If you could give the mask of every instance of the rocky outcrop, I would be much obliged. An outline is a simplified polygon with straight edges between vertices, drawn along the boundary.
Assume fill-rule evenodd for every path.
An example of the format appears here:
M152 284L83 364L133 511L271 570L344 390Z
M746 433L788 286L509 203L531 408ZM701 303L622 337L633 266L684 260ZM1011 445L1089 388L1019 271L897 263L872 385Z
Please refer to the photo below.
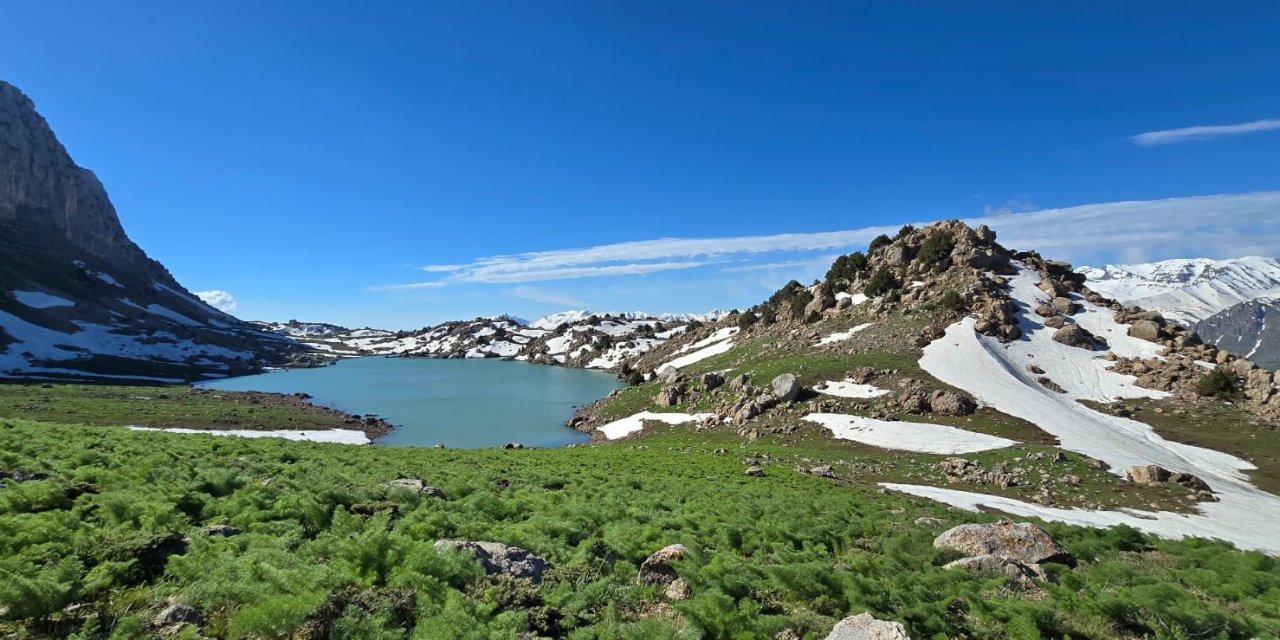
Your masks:
M771 383L772 395L775 400L780 403L790 403L795 401L798 397L802 389L797 377L793 374L786 373L776 376Z
M1126 471L1126 478L1137 485L1158 485L1168 483L1179 485L1199 494L1209 494L1203 497L1212 499L1212 491L1210 487L1204 480L1192 474L1181 472L1172 472L1160 466L1152 464L1129 467Z
M289 338L262 334L249 325L210 306L184 289L161 264L150 259L126 234L103 186L92 172L76 165L31 101L13 86L0 80L0 257L0 365L0 378L93 379L108 376L189 380L257 372L265 365L284 364L303 351ZM8 292L29 291L45 299L63 301L53 306L28 305Z
M530 552L523 549L495 542L481 541L439 540L434 545L437 550L455 550L471 555L481 562L487 575L507 575L515 578L528 579L538 582L550 566L546 561Z
M873 617L868 612L854 616L845 618L836 624L825 640L910 640L903 625L897 622L879 620Z
M1071 554L1043 530L1029 523L1014 523L1008 520L986 524L965 524L950 529L937 537L934 542L934 548L954 550L968 557L993 555L1012 559L1028 565L1050 562L1075 566L1075 561Z

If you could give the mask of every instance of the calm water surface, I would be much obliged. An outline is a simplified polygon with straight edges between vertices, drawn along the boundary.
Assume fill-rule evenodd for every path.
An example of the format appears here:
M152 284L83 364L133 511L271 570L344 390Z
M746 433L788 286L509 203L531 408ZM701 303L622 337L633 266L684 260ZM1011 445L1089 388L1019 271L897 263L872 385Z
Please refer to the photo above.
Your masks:
M313 369L294 369L208 382L200 386L231 391L252 391L311 394L315 403L353 414L375 414L398 426L374 444L429 447L440 442L451 448L495 447L510 442L539 447L556 447L589 440L587 435L563 426L563 422L573 415L575 407L600 399L620 385L611 373L488 359L450 360L369 357L339 361L336 365Z

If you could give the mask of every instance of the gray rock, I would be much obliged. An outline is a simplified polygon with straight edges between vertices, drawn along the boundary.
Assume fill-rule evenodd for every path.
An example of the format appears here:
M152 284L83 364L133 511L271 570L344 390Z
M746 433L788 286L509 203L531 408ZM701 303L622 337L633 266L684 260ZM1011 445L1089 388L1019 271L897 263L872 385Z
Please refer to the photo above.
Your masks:
M1006 520L995 523L959 525L939 535L934 542L934 548L955 550L967 556L996 555L1013 559L1029 565L1050 562L1060 563L1075 566L1075 561L1069 552L1055 541L1048 533L1036 526L1028 523L1014 523Z
M1057 342L1070 346L1090 350L1096 350L1096 345L1092 338L1083 328L1076 324L1068 324L1059 329L1053 334L1052 339Z
M171 603L158 613L152 622L153 627L164 628L182 624L200 624L203 619L197 610L190 606L178 603Z
M704 391L712 391L721 386L725 383L725 379L719 374L713 372L709 373L703 374L700 379L701 386Z
M421 480L408 478L401 478L386 482L385 486L390 489L398 489L407 490L417 494L424 489L424 484Z
M1130 467L1126 470L1126 477L1135 484L1146 485L1164 482L1169 480L1171 473L1166 469L1157 465L1141 465Z
M665 590L665 596L672 601L683 601L691 598L691 589L689 584L684 579L678 578L670 583Z
M794 402L801 392L801 386L794 374L786 373L777 376L773 379L771 384L773 396L781 403L789 403Z
M546 561L532 553L523 549L495 542L482 541L440 540L435 542L434 546L438 551L457 550L475 557L481 562L487 575L507 575L517 578L531 579L536 582L541 580L543 573L550 567Z
M943 569L958 569L965 570L975 573L995 573L1004 575L1011 579L1024 583L1034 579L1047 580L1047 574L1037 565L1029 565L1013 558L990 554L965 558L945 564Z
M868 613L864 613L857 616L847 617L836 624L825 640L910 640L902 624L895 622L884 621L876 619Z
M640 583L647 584L672 584L679 578L672 563L685 559L688 554L688 550L683 544L671 544L653 553L641 564L637 578Z
M233 526L222 524L217 525L212 525L204 528L203 531L208 537L233 537L241 534L242 530Z
M1129 336L1153 342L1163 339L1163 329L1161 325L1152 320L1141 319L1134 322L1129 326L1128 333Z
M756 466L751 466L744 471L744 475L755 477L765 477L765 471L762 467Z
M976 403L966 396L954 392L936 391L930 396L929 405L932 412L943 416L966 416L974 413L977 407Z

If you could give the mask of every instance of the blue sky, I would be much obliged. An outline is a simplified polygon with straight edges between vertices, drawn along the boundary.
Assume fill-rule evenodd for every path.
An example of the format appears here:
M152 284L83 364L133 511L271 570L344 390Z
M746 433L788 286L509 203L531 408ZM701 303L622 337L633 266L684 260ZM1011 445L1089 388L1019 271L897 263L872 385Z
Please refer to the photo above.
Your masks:
M26 2L5 7L0 75L30 95L78 162L102 177L130 235L192 290L227 290L245 318L317 320L402 328L505 311L530 318L569 307L683 312L751 305L791 278L812 278L829 256L859 248L874 226L1054 209L1062 212L998 218L1002 237L1078 263L1265 252L1280 244L1280 121L1280 5L1268 2L1204 3L717 2L306 3ZM1069 209L1080 205L1166 199L1164 203Z

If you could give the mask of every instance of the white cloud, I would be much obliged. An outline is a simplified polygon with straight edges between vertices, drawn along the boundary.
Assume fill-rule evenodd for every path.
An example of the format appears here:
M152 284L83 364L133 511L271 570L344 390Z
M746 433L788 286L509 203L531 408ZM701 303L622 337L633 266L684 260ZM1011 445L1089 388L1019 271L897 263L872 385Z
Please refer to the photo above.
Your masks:
M964 221L972 225L987 224L998 232L1003 245L1015 249L1040 251L1045 256L1070 260L1138 261L1171 257L1236 257L1246 255L1274 255L1280 243L1280 192L1250 193L1105 203L1011 214L1009 206ZM640 275L736 262L720 272L820 269L835 257L802 255L819 251L864 249L871 239L882 233L894 234L898 224L840 231L697 239L671 238L625 242L578 249L553 250L480 258L467 265L432 265L425 270L449 274L440 280L379 288L388 291L434 288L460 283L510 284L610 276ZM799 255L755 265L751 260L768 253Z
M195 295L208 304L216 309L228 314L234 314L237 309L237 303L234 298L229 292L221 290L211 290L207 291L194 292Z
M401 292L445 287L448 283L444 281L427 281L421 282L371 287L372 290L386 292Z
M1204 140L1221 137L1234 136L1280 129L1280 119L1265 119L1245 123L1229 125L1196 126L1148 132L1132 136L1131 140L1138 145L1147 146Z
M574 298L552 292L548 292L528 285L521 285L514 288L509 292L511 296L519 298L574 308L587 308L593 306L588 303L580 301Z

